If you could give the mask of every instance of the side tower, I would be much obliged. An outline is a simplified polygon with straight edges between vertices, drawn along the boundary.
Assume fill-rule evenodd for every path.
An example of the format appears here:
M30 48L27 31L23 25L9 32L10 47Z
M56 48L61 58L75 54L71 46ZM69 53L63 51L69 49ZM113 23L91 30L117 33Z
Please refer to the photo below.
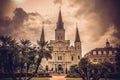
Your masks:
M40 38L40 42L45 42L45 38L44 25L44 21L42 24L42 29ZM43 58L41 64L43 67L43 69L48 70L48 62L46 58Z
M42 23L42 29L40 39L41 42L45 42L45 38L44 29L44 23Z
M57 28L55 30L55 40L65 40L65 33L64 24L62 20L61 9L60 7L59 13L57 25Z
M76 32L74 46L75 44L75 52L78 54L76 55L78 60L81 59L82 55L81 44L80 36L79 35L78 26L76 24Z

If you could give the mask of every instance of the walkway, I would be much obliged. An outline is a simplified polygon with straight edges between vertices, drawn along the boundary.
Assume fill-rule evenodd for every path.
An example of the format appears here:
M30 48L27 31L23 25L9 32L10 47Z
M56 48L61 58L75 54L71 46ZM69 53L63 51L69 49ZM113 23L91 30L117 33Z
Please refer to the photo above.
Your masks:
M49 79L51 80L66 80L65 76L52 76L53 77Z

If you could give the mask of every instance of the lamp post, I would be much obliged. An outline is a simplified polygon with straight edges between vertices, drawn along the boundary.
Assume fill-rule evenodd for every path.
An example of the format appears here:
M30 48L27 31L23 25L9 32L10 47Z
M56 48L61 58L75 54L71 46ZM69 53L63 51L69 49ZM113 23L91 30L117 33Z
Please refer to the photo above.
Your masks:
M87 67L87 80L89 80L90 73L89 72L89 68L90 64L88 62Z
M66 75L67 73L67 61L66 63Z
M25 80L26 80L27 76L27 63L24 64L26 72L25 75Z

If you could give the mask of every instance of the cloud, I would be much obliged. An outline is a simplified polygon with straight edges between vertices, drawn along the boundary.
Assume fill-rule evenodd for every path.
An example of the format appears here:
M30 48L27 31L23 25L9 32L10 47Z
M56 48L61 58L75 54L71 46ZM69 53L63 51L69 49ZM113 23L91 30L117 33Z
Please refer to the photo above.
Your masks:
M16 27L23 26L21 25L25 22L24 21L28 19L28 14L21 8L16 8L14 11L14 15L12 20L13 22L13 26Z
M14 16L12 18L5 16L1 18L0 19L0 28L1 32L0 30L0 35L9 35L14 37L18 39L24 38L24 36L27 40L27 38L30 39L30 37L29 35L28 37L29 33L31 34L32 33L36 34L35 33L36 30L38 32L36 28L34 29L33 30L33 25L31 24L35 24L35 20L38 18L39 19L40 18L41 20L40 14L36 13L28 13L21 8L16 8L13 12ZM33 19L34 17L34 20L30 21L32 16Z
M118 0L71 0L70 2L69 0L70 6L78 8L77 9L77 10L74 16L79 20L79 21L83 19L89 22L87 23L89 24L84 25L90 30L86 30L91 33L90 35L92 40L93 38L93 41L97 41L98 40L108 32L109 28L113 25L114 25L114 28L113 29L117 30L111 34L111 36L115 36L119 41L120 37L120 34L119 36L120 30L120 26L119 28L120 22L120 15L119 17L120 12L120 8L119 4L120 6L120 1Z
M13 2L10 0L1 0L0 3L0 18L2 18L6 16L9 12L10 11L12 6L13 6Z
M54 4L60 4L61 5L62 4L62 0L54 0Z
M38 40L39 40L41 32L42 23L44 20L45 25L44 23L45 32L48 33L52 33L52 31L54 30L50 29L55 27L50 27L54 25L52 21L51 21L49 17L46 17L46 18L42 16L42 15L37 12L34 12L28 13L22 8L16 8L13 12L13 16L12 18L8 17L3 17L5 18L0 19L0 35L8 35L12 36L18 40L23 39L28 39L35 43L37 39ZM52 37L47 37L48 36L50 36L50 34L46 34L46 40L50 39Z

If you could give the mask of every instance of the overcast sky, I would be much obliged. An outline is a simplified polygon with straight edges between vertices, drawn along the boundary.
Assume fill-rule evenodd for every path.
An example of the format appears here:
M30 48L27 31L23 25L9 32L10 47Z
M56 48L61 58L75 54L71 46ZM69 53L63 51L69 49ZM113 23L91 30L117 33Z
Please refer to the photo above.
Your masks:
M45 36L46 40L54 40L55 34L54 35L55 32L54 31L56 27L56 23L58 18L59 7L61 6L62 14L64 25L64 27L66 31L66 38L67 40L71 40L71 45L73 45L75 39L75 35L76 23L78 23L78 27L81 40L82 44L82 50L83 54L87 53L88 52L92 49L99 47L105 47L106 38L107 39L112 43L110 44L114 45L119 43L120 35L120 26L119 28L120 20L120 9L119 4L120 6L120 1L118 0L1 0L0 3L0 35L10 35L14 37L19 40L20 39L29 39L34 43L37 41L35 40L39 40L41 31L42 21L46 22L45 23L44 25L45 31Z

